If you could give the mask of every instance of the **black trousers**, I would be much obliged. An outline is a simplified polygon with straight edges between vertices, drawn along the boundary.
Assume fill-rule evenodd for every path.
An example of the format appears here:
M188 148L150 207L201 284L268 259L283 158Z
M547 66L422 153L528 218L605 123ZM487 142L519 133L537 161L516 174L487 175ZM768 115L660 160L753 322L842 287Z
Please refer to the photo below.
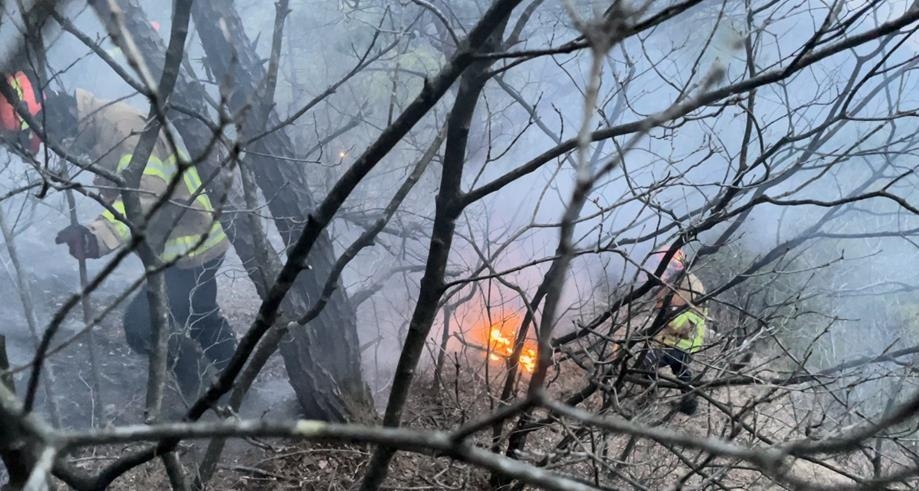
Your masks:
M668 366L675 377L686 384L690 383L692 379L692 374L689 368L691 361L691 354L682 350L672 347L664 348L651 348L644 351L642 355L640 367L647 371L656 372L658 368ZM685 392L690 389L685 387L681 389Z
M215 275L222 261L220 258L202 266L185 269L171 267L164 272L169 308L171 313L173 330L170 334L169 352L170 362L174 367L181 365L188 367L192 364L190 357L198 357L186 341L190 337L219 371L225 368L236 347L236 339L231 327L221 313L217 301L217 286ZM149 354L152 341L152 329L146 283L141 290L132 299L124 314L123 325L128 345L138 353ZM176 367L177 374L183 379L183 372Z

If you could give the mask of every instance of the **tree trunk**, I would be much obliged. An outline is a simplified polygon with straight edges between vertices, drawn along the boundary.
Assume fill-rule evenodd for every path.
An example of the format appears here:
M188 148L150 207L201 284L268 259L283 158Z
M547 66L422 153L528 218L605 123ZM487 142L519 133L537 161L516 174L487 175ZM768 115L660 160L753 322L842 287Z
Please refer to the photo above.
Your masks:
M368 389L362 378L355 312L340 280L338 287L322 313L306 327L293 330L281 347L290 380L308 417L342 421L365 416L372 407ZM264 113L257 108L262 103L266 72L231 0L198 0L193 7L193 14L199 35L207 55L208 66L217 80L231 80L228 108L235 112L246 111L242 135L256 135L266 130ZM243 164L253 171L258 185L268 200L268 204L285 244L290 245L300 234L306 218L315 206L303 168L284 159L297 156L290 138L283 128L259 139L244 149L249 152ZM334 247L328 233L323 233L308 258L309 269L300 274L294 287L305 298L318 298L335 261ZM276 113L270 111L267 115L267 128L274 128L281 122ZM299 307L294 312L304 313Z
M245 207L230 195L223 179L219 178L207 180L207 176L220 175L218 155L208 145L214 137L211 128L200 119L173 109L168 112L170 121L180 134L192 158L199 161L198 168L206 186L206 191L214 204L227 200L227 209L241 209ZM260 295L264 294L261 288L267 278L271 278L279 268L261 264L256 259L255 243L248 222L250 215L223 214L221 222L236 252L246 267L248 274L259 290ZM118 6L125 12L124 21L147 65L155 75L161 70L165 59L165 47L160 36L150 25L137 0L118 0ZM169 102L207 118L208 111L207 94L203 86L195 80L194 76L183 69L180 73ZM103 21L111 21L111 12L107 2L95 0L89 2Z
M306 327L292 331L281 347L290 380L307 417L336 421L359 419L372 412L372 401L362 377L355 313L341 285L320 316ZM224 80L232 68L229 109L237 113L254 101L260 101L258 90L265 77L265 71L245 34L232 2L201 0L193 4L193 15L207 55L208 67L218 80ZM283 129L261 139L248 149L253 153L242 163L254 172L257 184L268 199L268 205L282 237L287 244L296 239L314 205L304 174L297 166L285 165L283 158L294 156L292 143ZM334 262L334 249L330 237L324 233L308 259L312 269L302 272L285 301L284 309L291 318L308 311L310 298L319 298L323 284ZM269 265L258 259L250 221L258 218L247 214L232 214L221 218L235 249L260 293L264 295L263 285L272 283L279 268L278 260ZM161 40L149 25L136 0L118 0L135 41L154 74L162 67L164 50ZM198 119L172 111L170 117L186 143L193 159L203 153L214 132ZM170 102L203 115L208 114L205 89L184 72L178 82ZM199 165L203 178L217 170L218 160L211 156ZM217 203L225 191L216 178L207 189ZM225 38L216 20L222 17L232 37L230 41ZM269 128L280 123L273 111L268 118ZM106 19L104 1L92 3ZM260 124L257 128L244 128L244 133L260 132L265 125ZM246 111L250 121L257 111Z

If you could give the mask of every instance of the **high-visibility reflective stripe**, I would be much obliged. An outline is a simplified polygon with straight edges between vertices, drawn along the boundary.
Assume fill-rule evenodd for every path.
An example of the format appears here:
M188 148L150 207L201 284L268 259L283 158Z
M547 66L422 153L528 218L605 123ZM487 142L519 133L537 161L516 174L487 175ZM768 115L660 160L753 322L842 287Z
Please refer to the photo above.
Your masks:
M177 163L176 155L172 154L165 162L155 156L151 155L145 168L143 174L158 177L168 182L174 177L177 171L176 161ZM197 171L194 167L189 167L183 174L183 180L190 196L194 195L204 186ZM204 210L210 212L214 209L207 195L203 191L195 198L195 202L201 206ZM119 161L116 172L121 172L129 166L132 156L126 153Z
M144 169L143 174L158 177L168 182L175 176L177 170L174 164L170 165L168 161L165 163L155 156L151 155ZM121 158L116 169L117 174L121 172L129 166L132 156L131 154L124 154Z
M692 337L688 339L682 339L671 336L665 336L663 342L686 352L693 353L701 349L704 342L705 333L706 329L705 324L705 318L692 310L687 310L672 320L669 324L675 329L680 329L688 322L692 324L694 328L692 333Z
M200 189L202 192L194 200L207 211L213 211L214 209L206 193L202 190L203 184L195 167L189 167L183 175L183 178L190 195L195 195ZM177 162L177 155L173 153L167 160L167 164L175 167ZM184 160L188 161L189 157L182 152L182 156Z
M10 85L12 89L16 91L17 97L20 101L25 101L24 92L21 81L17 75L16 77L12 77L8 80ZM29 124L17 114L17 117L20 121L20 130L29 130Z
M220 223L215 221L211 227L208 237L203 243L199 244L202 234L191 235L169 238L165 244L161 258L165 261L170 261L180 257L193 257L203 254L226 239L226 235ZM174 153L164 161L153 155L150 156L144 169L143 175L154 176L168 182L173 179L178 171L177 164L177 157ZM197 170L193 167L188 167L183 174L183 181L190 196L193 196L204 187ZM123 240L127 240L130 236L129 228L123 223L114 218L113 214L107 212L102 215L115 225ZM214 209L207 195L203 191L195 197L195 202L204 212L213 213ZM132 154L125 154L120 159L115 171L120 173L130 165ZM119 212L125 215L124 206L120 200L115 205L120 205Z
M195 167L189 167L183 175L184 181L190 195L192 196L201 191L195 199L196 202L206 211L213 211L214 209L207 195L203 190L203 184ZM176 164L176 155L172 155L167 159L167 163L171 163L174 168Z
M183 256L191 258L202 254L221 243L226 237L225 232L219 222L214 222L207 238L204 242L198 245L201 240L201 235L191 235L172 238L166 242L163 253L160 257L165 261L171 261L178 257Z
M12 77L10 81L11 88L15 90L19 99L23 101L23 90L21 82L18 77Z
M101 216L115 229L122 241L126 241L131 237L129 227L115 216L109 209L105 209ZM124 218L126 214L124 203L121 200L117 200L112 204L112 208L119 212Z

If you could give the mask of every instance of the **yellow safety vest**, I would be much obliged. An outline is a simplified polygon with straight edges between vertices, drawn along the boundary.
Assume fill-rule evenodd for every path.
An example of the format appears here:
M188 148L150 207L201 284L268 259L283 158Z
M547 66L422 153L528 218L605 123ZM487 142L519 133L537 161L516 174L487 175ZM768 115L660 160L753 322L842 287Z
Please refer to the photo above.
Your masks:
M215 220L205 241L199 244L202 238L200 234L180 236L169 236L160 257L165 262L172 261L180 257L193 258L206 252L226 239L226 235L219 221ZM174 154L164 161L153 155L150 156L142 174L157 177L168 183L178 172L176 155ZM184 183L190 196L194 196L204 186L195 167L188 167L183 174ZM107 209L102 214L103 218L112 225L124 242L130 239L130 230L128 226L117 218L112 212ZM195 202L204 212L213 212L214 208L206 193L202 192L195 197ZM130 163L132 154L125 154L119 161L116 172L120 174ZM123 201L119 198L111 206L123 216L127 216Z
M705 317L694 310L690 309L678 315L668 324L675 329L681 329L688 322L694 324L694 330L691 337L687 338L681 338L669 335L665 335L660 339L663 343L689 353L694 353L700 350L704 342L705 333L706 329L705 324Z

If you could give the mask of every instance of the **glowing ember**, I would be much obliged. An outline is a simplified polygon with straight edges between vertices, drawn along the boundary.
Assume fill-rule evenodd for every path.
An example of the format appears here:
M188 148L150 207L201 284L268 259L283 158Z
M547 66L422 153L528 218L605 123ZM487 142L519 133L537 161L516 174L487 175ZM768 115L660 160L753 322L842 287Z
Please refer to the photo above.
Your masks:
M514 340L513 336L506 335L502 330L502 325L507 324L514 325L514 322L506 323L491 325L488 334L488 339L490 346L490 351L489 358L494 361L504 359L508 359L512 356L514 349ZM521 352L519 358L519 364L526 372L531 373L535 370L537 362L537 352L535 344L532 340L527 339Z

